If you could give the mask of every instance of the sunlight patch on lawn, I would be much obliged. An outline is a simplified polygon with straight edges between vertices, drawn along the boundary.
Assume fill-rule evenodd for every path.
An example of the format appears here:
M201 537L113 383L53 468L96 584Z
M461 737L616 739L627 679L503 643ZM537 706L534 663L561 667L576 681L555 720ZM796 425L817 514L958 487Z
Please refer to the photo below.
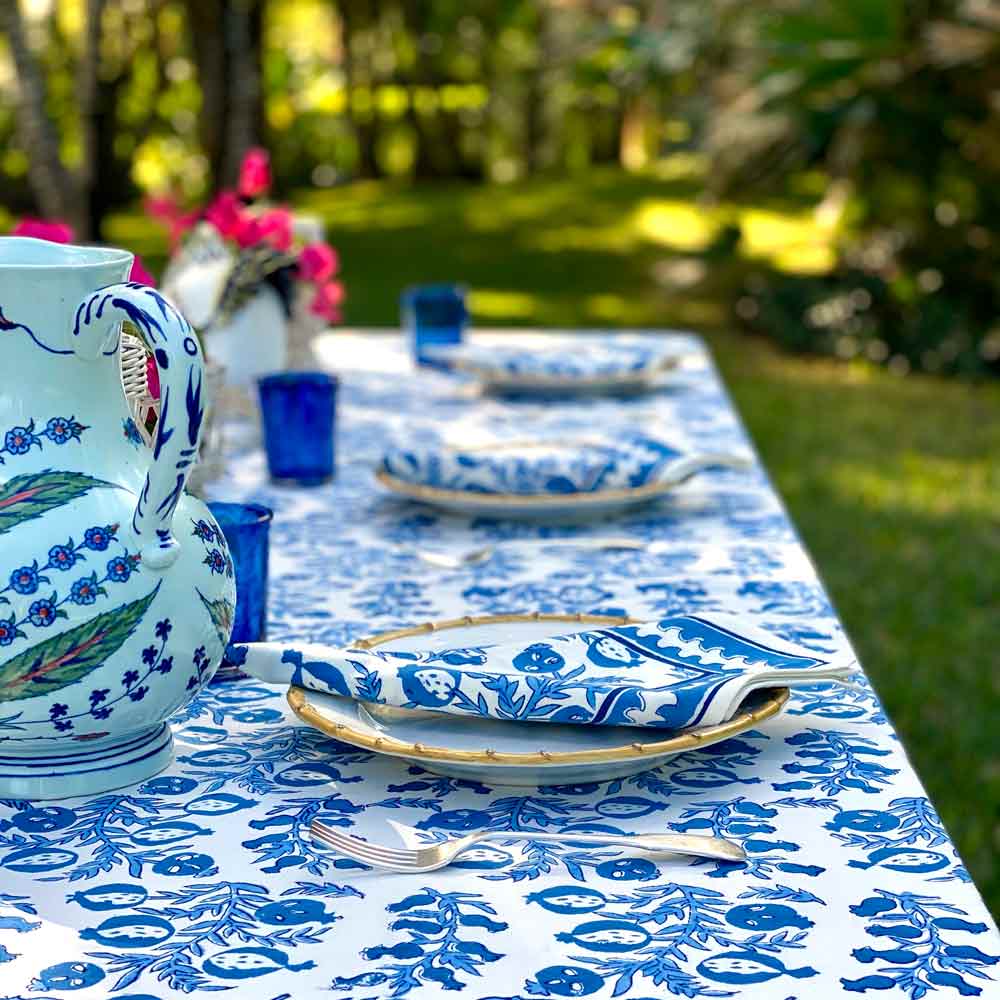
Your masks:
M587 315L601 321L614 324L623 322L631 310L629 302L621 296L608 293L587 296L583 304Z
M747 209L740 213L742 232L741 251L745 257L769 259L779 269L794 273L823 273L830 270L836 260L833 242L834 233L818 225L813 213L785 213L762 209Z
M712 240L720 221L715 210L704 209L689 202L645 199L640 203L633 216L633 226L642 238L657 245L683 251L696 251L704 249Z
M995 515L997 490L1000 486L999 477L988 469L986 463L914 453L904 453L884 460L877 467L870 462L838 462L831 465L825 477L838 493L857 505L859 516L865 510L889 511L919 515L925 518L952 518L957 514L987 517Z
M538 298L534 295L506 290L495 290L478 288L469 292L469 307L473 315L478 318L507 320L514 319L528 319L534 317L538 310Z
M632 232L624 226L582 226L576 225L540 230L522 239L521 244L527 248L540 250L544 252L558 252L566 250L599 250L607 252L627 252L633 249L636 241Z

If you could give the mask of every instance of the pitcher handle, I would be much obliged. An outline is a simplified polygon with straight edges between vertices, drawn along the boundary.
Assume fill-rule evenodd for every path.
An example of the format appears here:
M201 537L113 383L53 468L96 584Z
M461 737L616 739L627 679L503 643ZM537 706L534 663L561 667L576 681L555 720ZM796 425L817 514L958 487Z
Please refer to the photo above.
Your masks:
M171 530L173 515L191 469L198 457L204 413L204 363L200 345L190 325L160 293L145 285L131 282L107 286L86 297L77 308L73 333L78 340L77 355L93 361L114 347L121 319L130 321L152 352L159 374L161 401L150 465L132 517L132 529L138 540L143 564L153 569L162 569L174 563L181 549ZM98 335L83 336L91 328L96 326Z

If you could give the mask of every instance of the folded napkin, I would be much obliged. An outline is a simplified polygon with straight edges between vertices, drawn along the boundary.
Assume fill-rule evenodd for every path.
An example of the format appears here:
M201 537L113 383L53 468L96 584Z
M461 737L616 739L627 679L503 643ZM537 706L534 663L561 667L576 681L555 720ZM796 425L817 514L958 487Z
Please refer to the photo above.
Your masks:
M682 616L641 624L607 627L531 642L413 652L371 649L335 649L318 645L250 644L230 647L229 659L261 680L291 684L369 702L503 720L633 726L676 729L717 724L731 718L749 691L763 687L781 687L844 679L858 666L852 657L829 658L776 640L733 619Z

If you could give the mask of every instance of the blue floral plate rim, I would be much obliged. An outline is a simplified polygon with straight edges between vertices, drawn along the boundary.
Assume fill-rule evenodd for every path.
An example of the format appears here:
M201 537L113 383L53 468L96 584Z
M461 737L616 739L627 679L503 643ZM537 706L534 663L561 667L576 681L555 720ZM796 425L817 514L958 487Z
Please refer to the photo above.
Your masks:
M638 505L663 496L680 486L698 472L708 468L751 469L754 463L751 459L733 454L685 456L693 465L672 476L667 476L639 486L580 492L529 494L472 491L467 489L439 487L404 480L382 468L374 469L376 481L387 490L408 499L438 507L474 514L505 516L583 512L603 512L609 509Z
M506 349L502 346L482 347L474 344L438 345L427 348L428 354L455 370L474 376L489 386L505 389L525 389L537 391L584 390L648 386L661 376L678 368L690 352L679 348L668 350L659 345L628 340L619 342L550 345L541 355L521 349ZM610 356L615 346L623 350L618 364L612 356L588 373L585 357L583 362L574 352L582 346L586 349L606 347ZM527 365L521 356L531 354Z

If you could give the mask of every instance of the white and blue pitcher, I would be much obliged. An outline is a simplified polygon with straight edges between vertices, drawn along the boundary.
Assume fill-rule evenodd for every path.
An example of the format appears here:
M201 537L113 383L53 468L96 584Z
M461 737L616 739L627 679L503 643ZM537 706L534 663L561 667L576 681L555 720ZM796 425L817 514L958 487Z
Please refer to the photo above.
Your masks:
M168 717L197 694L216 670L230 633L235 597L232 563L222 533L203 504L183 491L197 454L205 405L203 357L190 325L154 289L127 282L133 255L121 250L59 245L25 238L0 238L0 799L46 799L98 792L143 780L166 766L173 756ZM119 342L122 321L127 319L153 351L161 386L160 416L153 448L146 448L131 418L120 377Z

